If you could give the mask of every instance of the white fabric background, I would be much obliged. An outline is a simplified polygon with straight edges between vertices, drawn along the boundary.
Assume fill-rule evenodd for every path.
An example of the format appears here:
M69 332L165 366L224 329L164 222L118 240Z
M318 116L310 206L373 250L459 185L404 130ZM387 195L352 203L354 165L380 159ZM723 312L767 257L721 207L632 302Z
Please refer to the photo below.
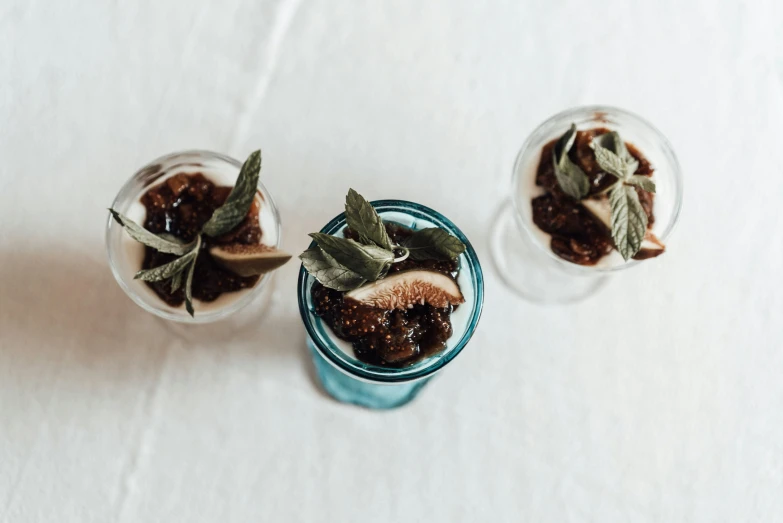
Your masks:
M780 128L783 117L783 4L777 1L498 1L374 2L271 0L104 2L1 0L0 5L0 522L271 521L631 521L694 522L783 521L783 231ZM263 178L282 208L285 248L299 253L317 228L337 212L349 185L371 198L410 198L444 211L474 240L487 273L485 315L469 348L410 407L381 414L331 402L314 386L295 299L296 263L277 274L272 312L250 332L218 343L185 343L132 303L114 282L105 260L103 237L106 208L132 171L162 153L204 147L242 158L258 146L264 148ZM501 286L489 259L487 232L519 146L535 125L560 109L587 103L618 104L650 119L669 137L679 155L687 182L683 215L665 256L619 275L594 298L576 306L540 307L518 300Z

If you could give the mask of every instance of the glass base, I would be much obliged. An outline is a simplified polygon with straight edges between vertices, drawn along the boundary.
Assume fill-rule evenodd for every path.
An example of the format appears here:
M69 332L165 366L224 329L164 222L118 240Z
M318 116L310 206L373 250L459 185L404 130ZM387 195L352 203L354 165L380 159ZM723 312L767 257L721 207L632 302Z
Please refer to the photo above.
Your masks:
M221 346L243 333L258 327L263 320L264 315L273 299L276 282L274 273L259 294L249 303L244 307L228 317L221 320L201 324L197 323L185 323L160 319L171 334L176 337L192 344L205 344ZM196 309L196 317L198 318L198 309Z
M391 409L403 406L414 399L431 378L427 378L413 382L389 384L378 384L366 382L352 377L338 370L323 357L308 336L307 344L313 356L313 360L317 375L325 391L336 400L345 403L353 404L372 409Z
M499 209L493 222L490 239L493 262L499 274L506 286L527 300L539 303L573 303L587 298L605 284L607 277L598 275L573 274L561 267L536 245L527 232L520 229L515 216L516 211L510 201L506 201Z

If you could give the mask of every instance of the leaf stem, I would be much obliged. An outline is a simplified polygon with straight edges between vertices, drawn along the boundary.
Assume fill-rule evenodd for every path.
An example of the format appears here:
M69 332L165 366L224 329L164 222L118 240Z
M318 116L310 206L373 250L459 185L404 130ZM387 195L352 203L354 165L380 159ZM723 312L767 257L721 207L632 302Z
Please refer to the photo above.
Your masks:
M395 247L401 249L404 251L403 255L399 257L392 260L392 263L397 263L401 262L405 260L409 257L410 253L410 252L407 248L399 246Z

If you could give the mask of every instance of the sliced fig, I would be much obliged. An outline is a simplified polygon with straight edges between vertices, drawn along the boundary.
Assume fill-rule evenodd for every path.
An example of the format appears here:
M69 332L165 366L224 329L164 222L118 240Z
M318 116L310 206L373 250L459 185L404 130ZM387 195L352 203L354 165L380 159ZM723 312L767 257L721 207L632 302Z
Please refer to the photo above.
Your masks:
M356 289L346 293L346 297L356 300L366 305L387 310L398 309L402 310L413 307L414 304L422 304L427 303L437 308L444 308L451 305L461 304L465 301L458 284L454 279L442 273L424 270L412 270L393 274L374 282L368 283Z
M277 269L291 259L291 255L276 248L261 244L235 244L216 245L210 248L209 253L215 261L226 269L240 276L245 277L259 275Z

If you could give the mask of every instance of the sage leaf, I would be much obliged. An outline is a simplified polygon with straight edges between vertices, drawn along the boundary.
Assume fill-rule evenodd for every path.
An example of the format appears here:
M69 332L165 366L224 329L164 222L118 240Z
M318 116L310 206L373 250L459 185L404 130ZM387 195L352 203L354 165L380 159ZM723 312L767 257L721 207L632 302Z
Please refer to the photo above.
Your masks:
M647 192L654 193L656 192L656 187L654 182L648 176L638 175L633 175L625 182L639 187Z
M357 192L353 189L349 189L346 199L345 208L345 214L348 227L355 231L359 236L361 243L368 244L373 244L390 251L394 249L381 218L370 203Z
M439 228L426 228L417 231L404 241L403 240L402 246L408 249L410 258L417 260L423 260L428 259L446 261L454 260L465 251L466 247L458 238Z
M198 250L194 249L192 251L176 259L169 263L151 269L138 271L133 278L150 282L161 281L174 276L185 269L198 254Z
M261 165L261 152L259 150L252 153L243 164L236 182L231 192L222 206L215 210L209 221L204 225L203 232L212 237L218 237L229 232L242 222L249 210L255 197Z
M338 263L344 267L358 274L368 281L374 281L380 278L390 267L394 258L393 252L373 245L364 245L349 239L332 236L320 233L311 233L310 235L321 249Z
M574 199L579 200L589 193L590 185L588 177L581 168L570 160L568 153L574 144L577 132L575 124L572 123L570 128L557 141L552 151L555 175L558 183L563 191Z
M364 284L366 281L361 275L341 265L333 258L325 253L318 247L313 247L302 253L299 257L302 261L304 268L324 286L339 291L349 291L357 288Z
M182 283L182 279L183 271L180 271L175 274L172 278L171 283L171 291L172 295L174 293L181 287Z
M633 257L640 249L647 227L647 216L642 207L636 191L632 186L617 183L610 193L612 236L617 249L626 261Z
M135 240L160 252L181 256L186 253L192 248L193 244L185 244L179 241L173 241L170 239L154 234L113 209L108 209L116 222Z
M187 312L193 317L195 316L192 300L192 287L193 279L199 251L201 246L201 235L197 239L196 247L194 248L195 256L193 256L188 272L185 287L185 303Z

